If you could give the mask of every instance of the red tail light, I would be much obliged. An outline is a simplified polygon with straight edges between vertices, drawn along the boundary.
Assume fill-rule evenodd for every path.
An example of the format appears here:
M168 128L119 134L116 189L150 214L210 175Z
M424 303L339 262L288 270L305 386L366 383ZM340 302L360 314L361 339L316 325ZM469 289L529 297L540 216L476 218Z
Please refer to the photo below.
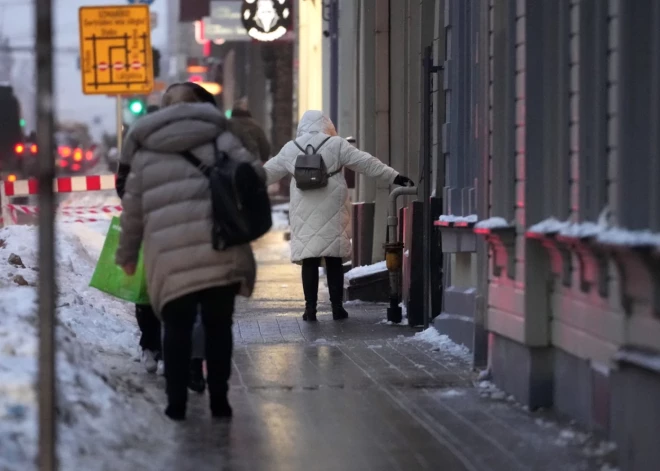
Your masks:
M33 154L37 154L38 152L38 146L36 144L32 144L30 147L30 152Z
M58 147L58 153L61 157L66 158L70 157L72 155L72 151L70 147L66 146L62 146Z
M14 148L16 154L22 154L25 150L25 146L22 144L16 144Z
M69 163L68 161L64 160L60 160L59 163L60 167L64 168L68 167Z
M78 162L82 161L83 157L83 154L82 149L78 148L77 147L74 151L73 156L74 161Z
M71 168L73 172L74 171L79 171L81 168L82 167L78 164L73 164Z
M94 156L94 155L93 151L89 150L85 152L85 158L88 162L89 161L93 160Z

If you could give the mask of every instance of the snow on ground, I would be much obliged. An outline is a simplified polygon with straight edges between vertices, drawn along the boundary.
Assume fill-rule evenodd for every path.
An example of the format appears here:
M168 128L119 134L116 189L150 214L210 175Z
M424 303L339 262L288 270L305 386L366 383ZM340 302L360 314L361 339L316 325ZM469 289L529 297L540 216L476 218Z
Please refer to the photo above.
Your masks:
M456 344L446 335L440 333L436 328L431 326L425 330L417 333L412 337L408 337L406 341L422 342L431 346L434 351L438 351L466 362L472 362L472 357L468 348L463 345Z
M90 208L109 205L121 205L121 201L115 190L110 190L106 191L94 191L79 193L69 193L61 203L62 207L74 206L77 207L88 207Z
M487 219L483 220L476 223L475 228L482 229L496 229L509 227L510 225L504 218L498 217L494 217Z
M470 223L476 223L478 220L478 216L473 214L473 215L463 216L445 215L441 215L438 220L442 222L453 223L459 222Z
M281 211L277 211L273 210L272 215L272 230L278 231L287 230L289 227L289 220L288 213Z
M375 264L357 267L352 269L345 274L345 279L348 280L386 271L387 271L386 262L382 261Z
M114 378L109 375L110 366L104 362L114 357L121 363L131 362L137 357L137 331L131 306L113 299L88 286L108 225L108 221L94 225L62 224L58 225L57 252L58 284L57 379L59 392L58 411L62 469L103 469L104 463L121 458L121 451L137 440L146 440L147 445L157 434L159 440L167 436L167 432L152 433L164 419L154 406L145 407L144 396L127 394L127 390L140 391L140 385L131 384L131 378ZM37 340L36 285L38 281L37 228L33 226L11 226L0 230L0 451L0 469L28 471L35 468L37 400L35 385L37 370ZM144 465L149 457L145 455L137 459ZM141 465L133 461L131 467Z

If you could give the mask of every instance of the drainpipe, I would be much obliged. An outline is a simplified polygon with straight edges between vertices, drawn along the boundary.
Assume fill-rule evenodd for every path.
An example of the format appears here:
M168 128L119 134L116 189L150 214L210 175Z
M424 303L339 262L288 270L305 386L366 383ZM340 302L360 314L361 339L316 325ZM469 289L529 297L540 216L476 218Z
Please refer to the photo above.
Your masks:
M417 195L417 187L398 187L391 192L389 196L389 205L387 222L388 230L388 242L384 244L385 251L386 265L389 272L390 290L390 305L387 311L387 320L399 324L402 320L402 310L400 306L402 294L402 261L404 245L402 241L398 241L398 219L397 200L399 196L408 195Z

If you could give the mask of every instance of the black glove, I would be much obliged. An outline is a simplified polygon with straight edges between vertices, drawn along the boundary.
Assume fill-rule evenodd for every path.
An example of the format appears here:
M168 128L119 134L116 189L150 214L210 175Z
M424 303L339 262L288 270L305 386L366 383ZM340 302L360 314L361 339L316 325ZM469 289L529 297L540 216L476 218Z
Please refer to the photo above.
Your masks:
M395 178L393 183L400 186L405 186L414 187L415 185L413 181L407 177L399 174Z

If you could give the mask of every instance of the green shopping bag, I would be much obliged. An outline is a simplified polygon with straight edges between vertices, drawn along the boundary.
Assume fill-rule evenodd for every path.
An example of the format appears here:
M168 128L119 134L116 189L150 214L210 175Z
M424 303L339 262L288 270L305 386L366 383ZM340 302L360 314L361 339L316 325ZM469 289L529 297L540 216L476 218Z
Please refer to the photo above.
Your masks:
M101 254L90 282L90 286L117 298L137 304L150 304L147 291L146 276L144 270L142 249L140 252L135 275L131 276L126 275L120 266L115 264L115 254L119 243L120 227L119 217L113 217L104 244Z

